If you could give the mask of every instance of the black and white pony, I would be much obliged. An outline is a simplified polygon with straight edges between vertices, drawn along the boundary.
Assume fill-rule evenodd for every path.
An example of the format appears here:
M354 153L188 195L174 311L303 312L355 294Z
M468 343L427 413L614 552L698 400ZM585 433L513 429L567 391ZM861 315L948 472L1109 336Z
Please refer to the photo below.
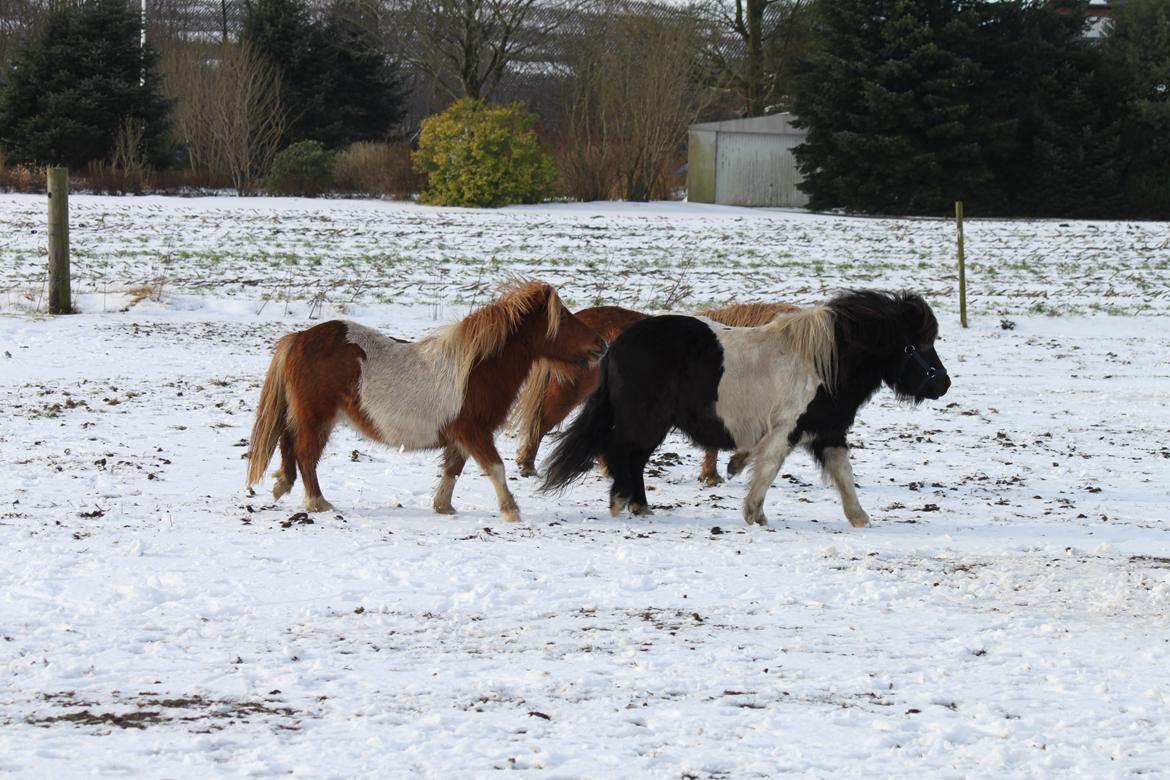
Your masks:
M766 524L762 501L786 457L795 446L807 446L839 491L847 518L854 527L869 526L869 517L858 502L846 437L860 407L885 383L902 399L915 403L944 396L951 383L934 347L939 325L924 298L907 292L847 291L822 305L779 316L763 327L734 329L704 318L670 315L647 318L629 327L613 343L601 364L602 380L549 458L542 490L561 490L588 471L597 456L603 456L612 479L610 511L615 517L628 505L633 514L650 514L642 475L648 459L673 427L683 431L700 447L745 451L755 466L743 511L746 523Z

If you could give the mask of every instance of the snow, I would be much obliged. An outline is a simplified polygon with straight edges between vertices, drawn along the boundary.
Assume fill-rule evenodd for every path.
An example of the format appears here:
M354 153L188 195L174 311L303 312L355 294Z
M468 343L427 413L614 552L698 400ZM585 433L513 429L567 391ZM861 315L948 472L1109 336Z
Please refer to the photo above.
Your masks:
M865 219L684 204L565 204L478 212L369 201L72 197L78 316L44 318L44 197L0 195L0 478L5 500L0 516L0 772L23 776L478 776L509 768L551 777L656 776L1122 776L1164 773L1170 764L1170 323L1170 231L1163 222L968 221L971 329L957 327L952 225L944 220ZM939 351L955 383L946 398L910 409L883 392L862 412L852 440L860 497L875 527L852 530L806 455L793 455L767 497L769 529L747 528L740 518L744 478L711 489L698 486L699 452L671 436L652 462L654 518L608 518L605 481L594 475L561 497L541 495L513 469L514 437L499 435L524 523L502 524L489 482L471 467L456 487L454 518L430 513L438 456L389 450L339 430L320 468L325 494L339 509L301 523L295 501L245 494L243 444L274 339L321 317L346 316L410 339L464 314L511 272L548 278L574 303L684 308L763 297L813 303L838 286L910 287L926 292L941 320Z

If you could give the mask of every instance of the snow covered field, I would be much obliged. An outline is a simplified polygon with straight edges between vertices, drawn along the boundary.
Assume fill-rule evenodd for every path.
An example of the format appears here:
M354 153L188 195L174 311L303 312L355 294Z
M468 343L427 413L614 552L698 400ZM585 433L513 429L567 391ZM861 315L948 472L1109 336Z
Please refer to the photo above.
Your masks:
M0 194L0 549L0 774L194 777L248 775L469 777L515 768L548 777L959 776L1121 776L1168 773L1170 749L1170 225L1155 223L969 221L972 328L957 327L952 225L945 221L860 219L679 204L593 204L463 212L379 202L74 197L72 220L80 316L44 319L44 198ZM745 479L700 488L697 451L672 436L653 459L654 518L608 518L605 482L594 475L560 498L543 496L512 467L515 439L500 435L525 523L501 524L490 484L470 466L456 488L454 518L430 513L438 457L385 450L345 430L336 435L319 473L336 513L300 518L296 501L243 491L245 437L274 339L317 318L345 315L409 339L463 315L510 272L547 278L580 307L603 301L650 309L776 298L813 304L837 286L909 287L924 292L941 317L939 352L955 382L947 397L911 410L882 393L860 415L853 461L872 529L852 530L806 455L792 457L765 502L772 526L748 529L739 517Z

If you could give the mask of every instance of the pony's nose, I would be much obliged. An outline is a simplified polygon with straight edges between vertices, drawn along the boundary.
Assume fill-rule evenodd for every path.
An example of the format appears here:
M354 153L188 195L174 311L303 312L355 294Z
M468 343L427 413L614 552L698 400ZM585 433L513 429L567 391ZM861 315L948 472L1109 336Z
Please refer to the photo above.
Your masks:
M938 394L933 397L939 398L946 394L952 384L949 376L944 376L936 379L934 383L936 393Z

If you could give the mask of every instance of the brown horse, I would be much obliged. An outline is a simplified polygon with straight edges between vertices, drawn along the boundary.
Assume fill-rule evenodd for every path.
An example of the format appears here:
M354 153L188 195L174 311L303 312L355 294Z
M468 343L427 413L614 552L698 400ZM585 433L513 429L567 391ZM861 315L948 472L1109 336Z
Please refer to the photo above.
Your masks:
M474 458L494 485L504 520L519 521L519 510L504 480L504 468L494 442L494 431L502 425L521 385L535 360L547 361L563 370L588 371L605 350L605 342L563 306L554 288L534 280L516 284L493 303L415 343L397 340L354 322L330 321L279 340L262 390L251 440L248 486L260 482L278 444L282 459L273 493L277 500L292 489L299 468L305 489L305 509L314 512L332 509L321 493L315 469L335 423L343 415L362 435L403 450L443 448L443 472L432 503L436 512L452 515L452 492L468 456Z
M522 439L516 459L522 476L536 476L535 460L541 441L545 435L559 424L596 389L599 381L598 366L578 367L555 366L541 359L533 367L532 372L519 397L513 417ZM753 327L769 323L777 314L798 311L799 307L783 303L747 303L700 311L696 314L733 327ZM649 316L639 312L615 306L601 306L578 311L575 316L608 342L614 341L627 327ZM710 486L723 482L717 471L717 450L706 450L699 479ZM747 453L735 453L728 465L729 476L742 470L747 460Z

